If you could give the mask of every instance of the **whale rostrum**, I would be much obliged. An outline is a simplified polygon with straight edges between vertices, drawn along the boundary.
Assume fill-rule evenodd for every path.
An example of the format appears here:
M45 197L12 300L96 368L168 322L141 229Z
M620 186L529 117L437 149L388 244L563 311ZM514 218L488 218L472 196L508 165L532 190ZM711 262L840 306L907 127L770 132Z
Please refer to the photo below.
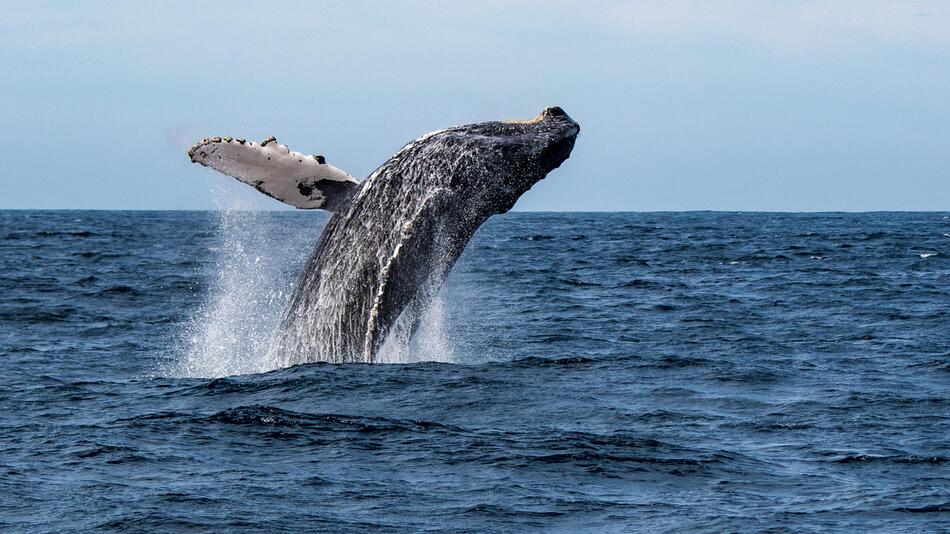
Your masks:
M223 136L204 139L189 150L191 160L233 177L278 200L302 209L320 208L334 212L300 276L271 344L270 355L282 366L318 361L339 362L374 362L387 339L400 336L407 341L476 229L492 215L509 211L520 196L569 157L580 128L561 108L551 107L529 121L490 122L459 126L427 134L406 145L362 182L326 163L325 158L293 152L272 138L256 143Z

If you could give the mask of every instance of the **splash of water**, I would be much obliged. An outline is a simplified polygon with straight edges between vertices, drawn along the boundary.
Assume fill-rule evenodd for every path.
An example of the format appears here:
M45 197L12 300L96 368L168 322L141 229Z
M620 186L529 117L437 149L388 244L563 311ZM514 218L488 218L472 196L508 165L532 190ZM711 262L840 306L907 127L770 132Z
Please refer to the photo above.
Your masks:
M288 240L280 226L271 223L269 213L260 209L259 200L234 184L213 181L211 187L218 218L215 275L204 302L185 326L179 357L164 369L163 375L181 377L218 377L265 372L289 365L285 358L271 350L283 311L293 290L296 276L320 232L316 227L311 242L306 244ZM408 363L422 361L453 361L452 345L446 330L444 300L438 296L422 315L417 331L412 335L409 326L415 318L406 316L406 328L398 329L389 338L379 360L385 363Z
M267 350L283 309L293 288L293 273L308 251L296 249L282 236L277 234L278 225L268 224L269 213L257 209L256 203L231 186L214 184L212 190L217 210L219 243L216 248L215 277L205 300L184 330L184 350L169 374L188 377L216 377L270 371L279 366L268 356Z
M412 324L415 318L407 313L397 321L377 355L377 362L382 363L450 362L456 361L452 342L447 327L444 297L440 293L430 304L420 318L416 331L412 333Z

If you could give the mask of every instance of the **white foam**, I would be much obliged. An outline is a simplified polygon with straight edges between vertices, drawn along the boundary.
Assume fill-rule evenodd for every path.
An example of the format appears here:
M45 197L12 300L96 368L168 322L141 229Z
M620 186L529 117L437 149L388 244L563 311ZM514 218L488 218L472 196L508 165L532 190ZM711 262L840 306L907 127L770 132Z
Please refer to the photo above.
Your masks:
M940 253L921 253L919 254L920 258L925 258L923 259L929 258L935 256L936 256Z

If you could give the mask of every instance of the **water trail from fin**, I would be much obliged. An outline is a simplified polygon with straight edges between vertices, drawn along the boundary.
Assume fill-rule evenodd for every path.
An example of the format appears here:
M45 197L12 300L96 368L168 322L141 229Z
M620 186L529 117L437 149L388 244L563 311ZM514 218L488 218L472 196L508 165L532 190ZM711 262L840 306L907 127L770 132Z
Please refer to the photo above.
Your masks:
M215 377L264 372L278 368L278 363L268 356L268 345L293 287L294 277L312 243L301 245L281 231L280 225L268 221L273 215L257 209L254 201L250 201L230 184L216 183L211 186L218 213L218 239L215 264L215 274L205 301L184 329L183 349L178 360L170 365L167 375L185 377Z

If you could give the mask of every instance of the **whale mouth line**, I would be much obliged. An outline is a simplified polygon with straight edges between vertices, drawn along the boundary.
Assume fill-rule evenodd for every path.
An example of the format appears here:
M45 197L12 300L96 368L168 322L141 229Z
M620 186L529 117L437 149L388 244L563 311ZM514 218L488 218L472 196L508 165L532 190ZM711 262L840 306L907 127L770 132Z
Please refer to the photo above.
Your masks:
M573 122L562 108L555 106L544 109L541 113L530 119L516 119L505 121L501 121L505 124L535 124L540 122L547 118L562 118Z
M505 124L536 124L544 119L543 113L529 119L514 119L505 121L501 121Z

